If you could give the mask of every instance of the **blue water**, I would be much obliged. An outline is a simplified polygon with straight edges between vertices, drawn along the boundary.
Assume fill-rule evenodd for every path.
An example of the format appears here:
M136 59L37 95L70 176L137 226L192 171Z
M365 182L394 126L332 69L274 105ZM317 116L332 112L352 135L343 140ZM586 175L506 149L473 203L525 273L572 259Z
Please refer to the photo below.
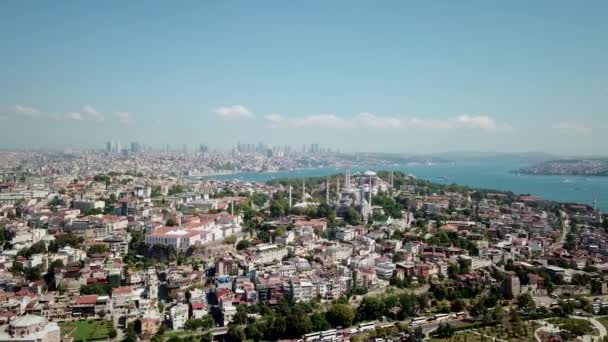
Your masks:
M560 176L542 176L520 175L509 172L527 165L519 164L494 162L480 163L467 162L452 164L392 166L383 165L351 167L352 173L369 169L376 170L397 170L413 174L419 178L439 183L453 184L453 183L481 188L511 191L518 194L530 194L554 201L584 203L591 206L596 199L598 208L604 211L608 211L608 177ZM324 168L267 173L242 173L227 175L215 176L211 178L225 180L236 179L248 181L263 182L276 178L296 178L325 176L344 172L342 168L326 167Z

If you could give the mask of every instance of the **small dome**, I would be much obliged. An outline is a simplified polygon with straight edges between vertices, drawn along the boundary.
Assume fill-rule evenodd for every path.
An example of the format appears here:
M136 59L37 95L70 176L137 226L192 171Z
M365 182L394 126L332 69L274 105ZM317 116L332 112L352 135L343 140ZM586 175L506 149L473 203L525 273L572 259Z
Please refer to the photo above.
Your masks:
M373 177L377 176L377 173L373 171L369 170L367 171L366 171L362 174L365 176L375 176Z

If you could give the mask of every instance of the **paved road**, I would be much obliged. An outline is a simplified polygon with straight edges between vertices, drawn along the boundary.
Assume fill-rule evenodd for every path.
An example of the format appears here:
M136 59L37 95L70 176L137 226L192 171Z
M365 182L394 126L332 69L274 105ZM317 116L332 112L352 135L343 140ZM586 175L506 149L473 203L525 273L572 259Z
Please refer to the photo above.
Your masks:
M560 214L562 218L562 232L559 238L555 243L550 246L550 251L553 251L563 247L567 235L570 231L571 229L571 225L568 214L564 211L560 211Z

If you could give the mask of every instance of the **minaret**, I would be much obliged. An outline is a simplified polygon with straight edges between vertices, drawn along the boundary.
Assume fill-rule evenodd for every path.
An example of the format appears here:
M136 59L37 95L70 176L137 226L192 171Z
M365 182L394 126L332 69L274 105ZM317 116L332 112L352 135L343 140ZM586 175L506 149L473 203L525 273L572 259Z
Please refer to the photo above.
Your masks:
M235 201L231 200L231 215L235 216L234 215L234 202Z
M305 180L303 179L302 197L302 203L305 203L306 202L305 195Z
M293 186L289 185L289 206L291 209L292 205L292 187Z
M345 169L345 174L344 187L347 188L348 188L348 168Z
M394 171L391 171L390 176L390 186L392 190L394 187Z
M329 199L330 185L330 181L329 176L327 176L326 187L326 203L329 203Z
M370 208L371 210L372 202L372 178L370 175L369 180L369 195L368 193L369 201Z
M351 173L350 166L347 170L347 187L349 187L350 189L351 183Z
M594 199L593 204L593 211L597 211L597 199L598 198Z
M340 195L340 185L339 174L336 179L336 190L338 201L339 201L341 196Z

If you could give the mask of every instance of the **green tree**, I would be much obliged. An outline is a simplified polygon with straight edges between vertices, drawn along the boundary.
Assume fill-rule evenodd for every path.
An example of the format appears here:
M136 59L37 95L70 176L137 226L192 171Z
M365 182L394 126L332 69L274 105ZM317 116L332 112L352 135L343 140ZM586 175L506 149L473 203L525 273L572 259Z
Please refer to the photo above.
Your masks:
M90 255L101 254L105 253L109 251L109 248L104 244L94 244L96 245L92 245L87 251L87 254Z
M358 308L357 313L358 318L360 321L365 320L373 320L378 318L384 314L384 304L381 298L374 296L365 297L362 301Z
M262 338L262 334L257 323L247 325L245 331L247 337L255 342L259 342Z
M183 193L184 191L184 187L178 184L174 184L176 185L171 186L168 191L168 195L170 196L176 194Z
M497 304L492 312L492 318L494 322L498 323L500 322L504 319L505 315L502 305L498 304L498 306Z
M137 336L134 325L133 323L129 323L127 327L127 331L125 336L122 341L123 342L137 342Z
M286 327L286 331L288 335L288 337L297 338L301 336L311 332L313 327L310 317L303 312L295 312L288 316Z
M451 279L456 279L456 277L459 273L459 267L458 265L454 263L450 263L448 267L448 277Z
M361 220L361 216L354 208L350 207L348 207L344 213L344 219L347 223L351 225L355 225L359 224Z
M451 302L450 309L453 312L460 312L464 310L465 308L464 302L460 299L456 299Z
M224 243L230 245L234 245L236 243L237 237L234 235L230 235L224 239Z
M250 244L249 240L242 239L244 240L241 240L237 243L236 248L238 250L242 250L247 248L251 245Z
M446 323L440 323L438 327L436 332L437 336L441 337L442 338L449 338L453 336L455 331L453 327L450 324Z
M80 287L80 293L83 295L89 295L93 294L102 295L109 295L111 291L111 287L107 284L96 283L92 284L88 284Z
M285 209L283 205L280 201L276 200L271 201L270 212L271 217L279 217L284 215L285 213Z
M26 279L30 281L36 281L42 279L42 273L40 268L38 267L26 267L28 268L24 268L23 272Z
M326 314L326 318L329 323L334 327L341 326L346 327L351 326L354 321L355 317L355 312L353 308L349 305L345 304L334 304Z
M516 304L519 310L530 310L535 308L535 303L532 297L529 293L523 293L525 294L520 294L516 299Z
M228 334L228 336L231 341L238 342L244 341L246 338L246 336L243 328L237 325L229 325Z
M326 319L324 314L318 312L314 312L310 317L312 325L312 330L315 331L323 331L328 329L329 328L329 324Z
M208 332L203 334L200 337L199 342L211 342L213 341L213 337L212 337L211 333Z
M269 197L267 194L261 193L255 193L252 197L252 202L258 207L260 207L264 206L267 201L268 201Z

